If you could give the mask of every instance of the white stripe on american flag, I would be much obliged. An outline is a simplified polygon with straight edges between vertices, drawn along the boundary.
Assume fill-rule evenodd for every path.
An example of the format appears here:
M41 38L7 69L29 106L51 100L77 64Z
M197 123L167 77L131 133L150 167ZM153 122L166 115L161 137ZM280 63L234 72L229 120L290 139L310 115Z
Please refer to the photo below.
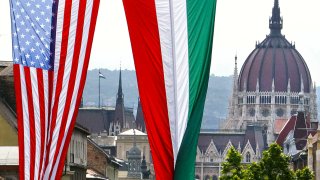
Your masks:
M85 70L83 68L84 63L85 59L85 55L87 46L89 29L90 27L90 23L93 5L93 0L88 0L86 6L86 8L83 32L79 59L78 67L77 71L75 84L70 105L71 103L70 109L68 115L67 123L65 131L65 135L63 138L62 143L64 146L68 146L68 144L65 144L66 138L66 134L68 133L75 108L76 101L79 94L78 94L81 77ZM59 154L54 166L53 173L55 175L59 165L60 159L62 153L63 147L61 147L59 151Z
M24 143L25 163L25 175L24 173L25 180L31 179L30 178L30 133L29 120L28 122L29 116L28 101L27 94L24 69L22 65L19 65L20 74L21 78L21 89L22 99L23 117L24 133L25 139Z
M32 99L33 105L34 116L35 124L35 136L36 140L35 159L34 178L38 177L39 168L40 160L41 137L40 118L40 114L39 99L38 84L36 68L34 68L30 67L30 75L31 81L32 95L33 101Z

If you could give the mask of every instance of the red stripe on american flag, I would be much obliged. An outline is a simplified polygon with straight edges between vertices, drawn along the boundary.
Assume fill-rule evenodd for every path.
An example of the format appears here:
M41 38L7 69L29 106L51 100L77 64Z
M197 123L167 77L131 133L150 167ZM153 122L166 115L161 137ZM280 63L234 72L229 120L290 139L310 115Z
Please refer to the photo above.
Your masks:
M45 135L46 129L46 121L47 121L45 113L46 112L45 107L44 93L43 70L39 69L35 70L37 71L38 89L39 101L40 122L41 132L41 141L40 161L39 168L38 179L40 179L41 174L44 155L44 150L46 143L46 133Z
M78 15L76 35L74 44L74 48L70 76L66 77L69 78L69 79L66 101L71 101L75 83L78 65L81 46L83 31L84 18L86 6L86 1L80 1L79 4ZM61 161L57 158L61 148L61 144L63 147L62 141L65 135L65 131L68 117L69 113L73 113L74 112L70 112L70 107L71 103L69 102L65 104L63 114L61 121L58 139L54 157L52 162L59 162ZM52 168L51 171L50 176L52 175L54 168ZM68 79L62 79L62 81L66 81ZM60 66L60 68L66 68L61 66ZM70 42L68 43L72 43L74 42ZM63 145L67 145L69 144L65 144Z
M14 64L13 67L14 76L15 86L16 105L17 119L18 129L18 133L19 153L19 166L20 180L24 180L25 178L24 173L25 175L25 169L24 154L25 156L24 149L24 134L23 117L22 102L21 83L20 69L19 64Z
M36 144L35 125L34 108L33 103L32 84L33 83L31 79L30 68L28 67L24 67L25 77L26 87L28 102L29 121L30 126L29 130L30 128L30 179L34 179L35 160L35 156L36 152L35 153L36 148Z
M79 87L79 91L78 93L75 107L79 107L80 104L83 91L86 80L88 66L91 52L92 45L94 34L98 12L100 1L101 0L93 0L93 7L91 16L90 27L85 57L84 63L82 71L80 83ZM68 148L68 146L70 142L74 126L76 122L76 118L78 114L78 108L76 108L73 114L71 122L69 131L67 132L67 136L65 144L62 151L62 155L60 159L60 161L57 172L57 177L61 177L63 168L64 166L62 163L66 156Z

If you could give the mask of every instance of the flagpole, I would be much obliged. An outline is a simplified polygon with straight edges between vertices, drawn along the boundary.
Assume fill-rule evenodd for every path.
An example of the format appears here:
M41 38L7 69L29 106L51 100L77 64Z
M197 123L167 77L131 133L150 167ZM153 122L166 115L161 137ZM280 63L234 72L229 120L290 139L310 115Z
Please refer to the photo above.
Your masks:
M98 84L99 88L98 86L99 92L98 95L99 93L98 97L99 95L98 107L100 108L101 107L100 104L100 68L99 70L98 78L99 80L99 86Z

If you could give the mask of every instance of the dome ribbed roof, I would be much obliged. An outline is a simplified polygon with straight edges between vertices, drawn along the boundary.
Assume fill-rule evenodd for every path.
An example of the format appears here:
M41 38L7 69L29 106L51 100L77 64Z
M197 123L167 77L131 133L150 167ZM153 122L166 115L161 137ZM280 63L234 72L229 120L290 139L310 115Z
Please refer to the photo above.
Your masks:
M255 49L250 54L243 65L239 76L238 85L240 91L256 91L258 80L259 91L272 91L273 82L274 80L274 90L280 92L286 92L290 80L290 88L291 92L301 92L303 83L304 92L309 93L312 82L309 70L303 58L292 43L289 43L287 39L281 34L282 24L282 19L280 16L280 10L277 0L275 0L275 5L273 8L273 13L269 22L270 34L261 43L257 43Z

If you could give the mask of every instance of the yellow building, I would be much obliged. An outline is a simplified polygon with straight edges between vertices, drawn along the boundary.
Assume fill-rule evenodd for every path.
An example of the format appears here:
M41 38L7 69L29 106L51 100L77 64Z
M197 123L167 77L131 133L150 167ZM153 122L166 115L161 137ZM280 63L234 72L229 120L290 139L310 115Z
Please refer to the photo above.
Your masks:
M310 134L307 141L308 159L308 168L312 170L315 174L315 178L316 180L320 180L320 125L319 127L316 134L313 136Z

